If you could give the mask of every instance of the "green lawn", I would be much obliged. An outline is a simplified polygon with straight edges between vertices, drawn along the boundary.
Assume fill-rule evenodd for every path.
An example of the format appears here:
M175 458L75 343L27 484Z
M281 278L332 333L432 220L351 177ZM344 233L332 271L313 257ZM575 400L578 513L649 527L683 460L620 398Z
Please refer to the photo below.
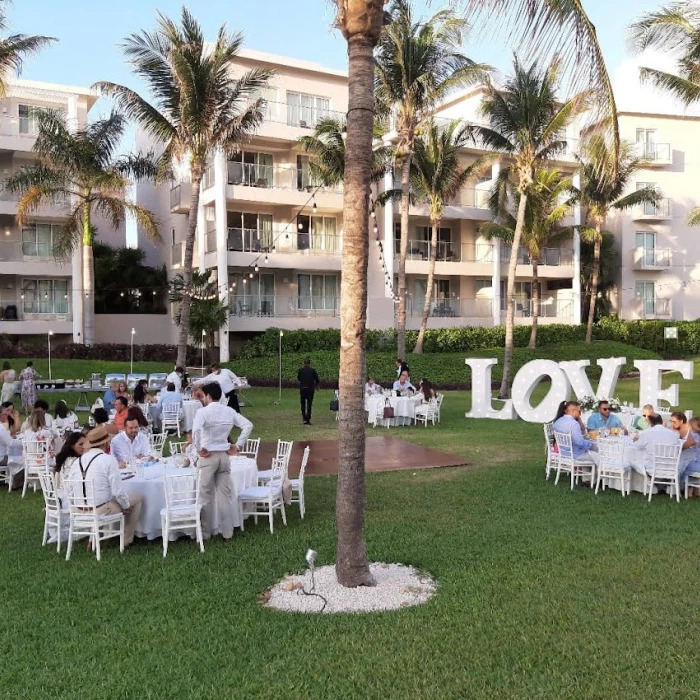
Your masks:
M464 419L470 401L466 391L447 394L440 427L393 429L388 435L465 455L474 467L368 475L367 542L371 560L406 562L431 572L440 583L436 597L424 606L372 616L299 616L260 608L258 594L286 573L301 569L307 547L318 549L320 565L333 562L335 477L314 477L307 480L307 518L301 522L294 507L287 529L280 526L272 537L262 523L227 545L213 539L202 556L191 542L176 542L163 561L159 542L139 543L122 556L109 544L100 564L80 546L68 563L51 548L40 548L42 505L39 495L0 492L0 592L2 603L0 697L171 698L198 697L544 698L696 698L700 684L697 635L700 613L695 602L700 502L655 498L650 505L637 493L623 500L617 491L599 494L544 482L541 427L522 423ZM282 406L273 406L274 390L253 390L254 406L244 409L263 439L335 438L338 428L328 407L331 391L317 393L312 428L301 426L295 391L284 391ZM699 410L700 398L696 382L681 382L681 405ZM618 386L620 398L634 400L637 382L625 381Z

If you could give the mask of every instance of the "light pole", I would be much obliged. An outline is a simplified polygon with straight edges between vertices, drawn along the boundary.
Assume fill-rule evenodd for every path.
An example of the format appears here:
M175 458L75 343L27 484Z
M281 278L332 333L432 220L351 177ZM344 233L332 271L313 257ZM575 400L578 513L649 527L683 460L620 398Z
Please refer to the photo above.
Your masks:
M52 378L51 361L51 336L53 335L53 331L49 330L47 334L48 356L48 362L49 382Z
M202 339L201 343L202 347L201 354L201 363L202 377L204 377L204 358L205 342L206 330L202 330Z
M282 378L282 339L284 334L282 330L280 330L279 335L279 393L278 400L274 403L278 405L281 404Z
M130 358L130 372L133 376L133 348L134 344L135 328L131 328L131 337Z

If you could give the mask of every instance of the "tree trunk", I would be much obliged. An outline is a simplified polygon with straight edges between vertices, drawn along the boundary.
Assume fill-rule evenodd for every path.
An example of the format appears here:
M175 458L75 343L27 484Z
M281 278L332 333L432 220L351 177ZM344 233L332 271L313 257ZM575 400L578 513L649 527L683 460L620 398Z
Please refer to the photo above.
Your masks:
M406 356L406 306L407 298L406 275L405 271L408 239L410 194L410 172L412 155L410 151L406 155L402 165L402 193L400 203L400 214L401 218L400 229L400 244L398 270L398 294L399 298L397 322L397 354L400 359L405 360Z
M594 250L593 267L591 277L591 288L587 326L585 341L589 345L592 341L592 330L594 321L596 301L597 299L600 262L601 242L601 226L600 222L596 222L595 227L596 234L594 242Z
M426 294L421 323L417 340L414 350L414 354L421 354L423 347L424 337L427 326L432 298L432 293L437 253L438 239L438 233L440 220L435 220L431 222L432 229L431 234L431 245Z
M523 192L520 197L515 231L513 238L510 259L508 269L507 288L506 292L507 302L503 372L499 396L502 400L508 398L510 393L511 372L514 338L514 327L515 305L514 293L517 261L522 233L524 226L527 201L527 193Z
M348 35L349 75L349 99L347 121L346 157L344 176L344 232L341 275L341 340L339 382L339 471L336 501L336 514L338 534L336 573L339 584L348 587L374 585L364 541L365 497L365 432L364 387L366 371L365 342L367 295L367 276L369 236L368 222L374 112L373 82L374 78L373 41L364 33Z
M203 175L204 164L197 164L192 166L192 182L191 197L188 218L188 228L185 246L185 252L183 264L183 277L184 283L182 293L182 299L180 303L180 325L176 366L186 367L188 346L191 304L191 289L193 269L193 256L196 232L200 194L200 187ZM200 235L205 235L205 232L200 232Z
M91 347L94 343L94 319L95 303L94 272L93 239L91 227L91 212L90 205L86 203L83 212L82 255L84 295L85 297L83 308L83 328L84 344Z
M532 323L530 339L528 345L528 349L535 349L536 345L538 326L540 299L538 273L538 260L532 259L533 276L532 277L532 308L531 313Z

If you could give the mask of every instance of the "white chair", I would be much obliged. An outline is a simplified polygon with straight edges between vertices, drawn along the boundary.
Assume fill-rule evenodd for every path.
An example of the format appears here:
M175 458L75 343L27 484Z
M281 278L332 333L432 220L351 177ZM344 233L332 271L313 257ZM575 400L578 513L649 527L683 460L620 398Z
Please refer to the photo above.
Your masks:
M274 466L275 461L280 460L284 463L284 478L287 479L289 461L290 459L293 446L293 441L286 441L278 440L276 455L272 462L273 468ZM258 483L259 485L267 483L272 476L273 470L272 468L265 470L258 470Z
M620 489L623 497L630 492L630 465L624 463L624 443L621 439L609 438L598 438L599 461L595 492L597 494L602 483L604 491L607 485L602 480L618 480L620 483Z
M688 499L689 487L700 488L700 472L694 471L686 474L685 481L685 498Z
M545 440L545 453L546 457L545 476L547 481L552 471L557 469L559 460L559 453L554 450L554 438L553 423L546 423L543 425Z
M559 449L559 457L557 469L557 473L554 484L558 484L559 478L562 472L569 473L571 478L571 489L573 490L576 481L585 476L589 476L591 488L594 486L595 465L591 462L574 459L572 441L570 433L562 433L555 431L554 435L556 443Z
M151 414L150 407L150 403L136 403L135 405L140 408L144 416L148 420L149 424L153 422L153 418Z
M49 538L49 527L56 527L57 550L60 554L61 542L64 527L68 525L70 514L68 509L62 509L61 503L56 490L55 475L51 471L47 470L39 474L39 478L45 503L45 518L42 542L42 546L45 546Z
M305 512L304 487L304 477L306 468L310 453L310 448L308 445L304 450L298 478L292 479L290 481L292 488L292 494L291 503L298 503L300 510L300 516L303 520Z
M674 488L675 492L676 500L680 502L680 489L679 464L682 448L679 440L679 444L675 445L658 444L654 445L654 450L652 458L652 468L650 476L649 493L648 497L650 502L654 485L661 485L665 484ZM673 496L673 492L669 492L669 496Z
M425 427L427 428L428 421L431 421L433 425L435 425L437 416L437 399L430 399L428 403L421 404L415 408L415 419L416 423L423 422Z
M238 494L238 500L241 511L241 529L244 530L244 520L249 515L253 515L257 525L257 516L267 515L269 519L270 533L274 532L273 525L275 509L281 511L283 523L286 527L286 515L282 491L282 487L285 476L285 464L283 459L274 459L272 465L271 476L265 485L246 488Z
M185 441L177 442L172 440L169 444L169 450L171 456L179 455L185 453L186 448L188 443Z
M257 462L260 444L260 438L256 439L247 439L245 445L243 449L239 450L239 455L245 457L252 459Z
M66 559L70 559L73 541L77 536L89 536L94 546L97 560L101 560L101 542L110 538L119 537L120 545L120 552L124 552L124 517L123 513L100 515L96 513L93 482L89 480L77 479L64 481L64 492L69 504L70 512L70 521Z
M372 423L373 427L384 426L388 429L391 425L392 419L388 418L384 418L384 408L391 404L386 404L386 398L384 403L377 402L377 403L373 417L373 421Z
M339 407L339 398L340 400L339 394L339 390L334 390L334 399L338 401L338 405ZM335 412L335 420L339 422L339 410Z
M11 490L12 478L11 469L9 464L4 465L0 465L0 479L3 479L8 486L8 490Z
M437 422L440 423L441 419L441 408L444 398L444 394L440 393L436 394L437 405L436 414Z
M171 429L176 430L178 438L181 437L181 407L177 404L162 404L161 429L162 434L166 434Z
M36 492L37 483L39 483L39 476L48 470L49 452L49 444L47 441L35 440L24 441L23 448L24 472L24 482L22 492L22 498L25 497L28 485L30 480L32 480L34 492Z
M153 453L155 455L159 458L163 458L163 452L167 435L160 433L149 433L148 437L150 446Z
M163 558L167 555L170 531L195 527L196 540L200 547L200 551L204 552L204 543L201 524L201 510L199 482L200 478L200 471L196 469L196 474L188 475L165 475L164 479L165 497L166 506L160 510L163 547Z

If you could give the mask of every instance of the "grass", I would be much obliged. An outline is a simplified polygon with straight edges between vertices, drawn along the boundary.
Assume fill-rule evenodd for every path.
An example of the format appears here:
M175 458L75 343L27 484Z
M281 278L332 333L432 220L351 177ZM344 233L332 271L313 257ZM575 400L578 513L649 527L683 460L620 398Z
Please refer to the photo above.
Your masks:
M300 570L307 547L318 549L320 565L333 562L335 477L308 478L306 520L293 507L289 525L270 536L263 525L249 529L229 547L213 539L203 556L190 542L175 542L164 561L158 543L139 543L121 556L109 545L100 564L79 547L68 564L50 548L39 547L42 518L41 496L0 492L0 593L2 601L0 696L119 698L228 697L615 698L678 698L698 695L697 632L700 617L693 594L697 587L698 501L676 503L662 496L648 504L639 493L624 499L614 490L596 496L589 490L544 482L541 427L524 423L464 419L470 401L466 392L448 393L440 427L392 429L391 436L465 455L474 467L367 475L367 546L372 561L401 561L431 572L439 582L438 596L424 606L372 616L300 616L259 608L257 595L287 572ZM262 439L335 438L338 428L328 407L331 391L317 393L312 428L301 427L296 392L285 390L281 407L273 406L274 390L251 391L254 406L244 410ZM693 382L681 382L681 405L697 408L700 392ZM627 380L619 384L620 398L634 400L638 383Z

